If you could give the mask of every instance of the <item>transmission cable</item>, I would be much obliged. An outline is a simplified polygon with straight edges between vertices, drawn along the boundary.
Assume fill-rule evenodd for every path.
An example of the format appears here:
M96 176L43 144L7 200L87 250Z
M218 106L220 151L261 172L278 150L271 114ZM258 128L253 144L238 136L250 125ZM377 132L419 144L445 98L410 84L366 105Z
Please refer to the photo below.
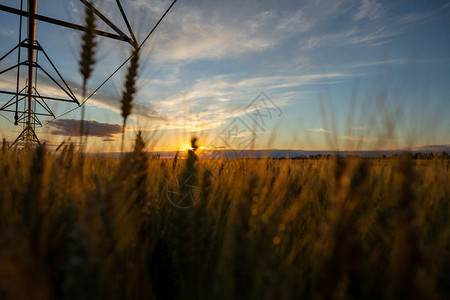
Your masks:
M103 85L111 79L127 62L133 57L135 52L132 53L115 71L96 88L79 106L69 110L66 112L59 115L53 119L48 121L43 125L42 124L41 128L66 115L78 109L82 106L94 95L95 95L98 90L103 87ZM156 29L161 22L173 6L177 1L178 0L174 0L152 29L143 41L136 50L140 50L151 35Z

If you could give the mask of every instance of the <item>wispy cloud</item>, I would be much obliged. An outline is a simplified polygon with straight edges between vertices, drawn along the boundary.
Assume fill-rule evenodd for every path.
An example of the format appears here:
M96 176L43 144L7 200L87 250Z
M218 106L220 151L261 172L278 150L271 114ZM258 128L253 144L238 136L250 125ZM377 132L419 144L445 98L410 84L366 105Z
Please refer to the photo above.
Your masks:
M314 132L330 133L332 131L327 130L323 128L310 128L307 130Z
M440 144L438 145L421 145L413 148L412 150L418 151L439 152L446 152L450 153L450 144Z
M347 47L361 44L369 46L377 46L383 44L388 43L390 38L398 34L398 32L390 29L383 25L378 26L364 27L349 27L343 30L333 33L315 33L306 38L306 41L301 41L302 49L307 50L311 50L326 47Z
M181 91L159 99L149 100L153 113L161 126L174 129L179 128L213 129L223 125L226 120L235 117L245 115L244 108L262 91L266 91L279 108L290 104L290 99L303 96L302 92L289 89L320 83L325 83L330 80L350 78L355 74L337 73L314 74L291 76L265 76L237 79L232 75L222 75L198 79L195 83Z
M274 45L274 41L256 36L252 36L244 30L239 31L232 28L227 28L219 26L210 28L204 28L201 26L187 25L181 30L176 32L169 38L168 36L158 37L159 44L154 53L163 59L170 60L221 59L264 50Z
M302 1L301 5L292 8L292 3L284 7L279 5L254 1L243 2L239 1L201 1L193 5L184 5L180 3L175 7L155 36L156 40L153 53L158 59L179 61L183 60L192 61L205 59L212 60L218 60L238 57L242 55L248 55L273 49L292 37L301 38L303 45L305 37L309 40L306 44L314 44L315 36L321 35L326 38L321 32L326 23L343 15L355 7L353 4L345 5L346 1L340 0L325 0L320 2L314 1ZM151 16L161 14L170 2L162 1L151 2L139 0L133 2L132 6L141 10L148 10ZM374 18L380 14L381 9L374 10L378 3L371 1L361 6L359 14L362 18Z
M0 36L8 37L12 37L15 33L15 31L13 30L8 29L4 27L1 27L0 25Z
M422 12L415 12L405 13L399 16L397 16L396 20L399 24L404 25L413 24L413 23L417 25L422 23L425 22L431 21L433 17L437 13L434 11L424 11Z
M397 142L401 140L399 139L388 138L378 137L373 137L355 136L341 136L340 139L352 141L374 142Z
M381 12L382 4L376 1L367 0L363 0L359 8L354 16L354 19L358 21L365 18L369 18L374 19L378 18Z
M366 130L371 128L371 126L355 126L357 127L352 127L353 130Z
M410 63L410 61L406 59L400 58L396 58L398 59L389 59L376 61L372 61L362 62L351 65L351 67L359 68L360 67L368 67L386 65L397 65Z
M201 59L216 60L238 56L263 51L277 44L277 40L270 36L264 29L273 19L269 12L262 12L250 14L244 19L238 19L226 11L222 11L212 6L202 7L196 7L180 5L165 22L162 29L164 33L156 36L157 42L154 48L154 55L160 59L167 60L197 60ZM142 4L144 8L147 4Z
M450 2L449 2L445 4L440 8L440 10L444 10L450 8Z

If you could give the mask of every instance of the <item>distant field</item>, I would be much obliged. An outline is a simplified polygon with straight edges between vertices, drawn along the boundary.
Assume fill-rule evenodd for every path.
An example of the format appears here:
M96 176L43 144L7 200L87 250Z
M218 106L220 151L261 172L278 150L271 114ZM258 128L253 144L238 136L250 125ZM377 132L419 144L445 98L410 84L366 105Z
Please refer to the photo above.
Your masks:
M376 299L381 298L404 299L449 299L450 265L450 163L449 159L413 160L407 156L394 159L367 159L275 160L267 159L201 160L192 151L187 159L151 159L144 153L144 143L137 143L135 152L121 159L83 157L70 146L62 147L55 155L42 148L22 152L4 151L0 153L0 299L188 299Z

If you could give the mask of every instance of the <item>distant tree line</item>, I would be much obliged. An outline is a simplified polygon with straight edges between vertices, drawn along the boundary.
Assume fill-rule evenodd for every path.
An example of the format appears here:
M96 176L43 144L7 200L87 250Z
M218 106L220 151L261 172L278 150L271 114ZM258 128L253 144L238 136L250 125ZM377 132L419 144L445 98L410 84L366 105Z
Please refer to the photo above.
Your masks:
M416 153L407 152L405 153L396 153L389 155L384 154L380 156L373 157L369 157L363 156L356 154L347 154L341 157L347 159L398 159L403 158L407 156L411 159L419 160L420 159L426 160L439 159L445 159L443 160L450 159L448 152L443 152L439 154L431 152L427 153L418 152ZM335 158L337 156L334 154L316 154L307 156L303 155L290 158L296 160L321 160L325 159L327 160ZM286 157L281 157L275 159L289 159Z

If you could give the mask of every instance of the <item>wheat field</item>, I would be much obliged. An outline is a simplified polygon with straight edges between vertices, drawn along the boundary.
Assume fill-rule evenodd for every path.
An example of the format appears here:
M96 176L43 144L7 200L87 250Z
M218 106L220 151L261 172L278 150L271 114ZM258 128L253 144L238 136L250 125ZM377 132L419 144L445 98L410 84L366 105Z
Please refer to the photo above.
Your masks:
M209 160L198 158L194 152L186 159L150 159L145 150L145 142L138 133L134 151L117 160L84 155L72 145L65 145L56 153L42 146L36 149L4 150L0 153L0 258L0 299L349 299L445 299L449 296L450 246L449 202L450 196L450 160L439 156L431 160L414 160L409 156L384 159L334 158L314 160L235 159ZM170 197L180 197L189 192L181 187L178 194L169 194L173 175L201 189L192 208L176 207Z

